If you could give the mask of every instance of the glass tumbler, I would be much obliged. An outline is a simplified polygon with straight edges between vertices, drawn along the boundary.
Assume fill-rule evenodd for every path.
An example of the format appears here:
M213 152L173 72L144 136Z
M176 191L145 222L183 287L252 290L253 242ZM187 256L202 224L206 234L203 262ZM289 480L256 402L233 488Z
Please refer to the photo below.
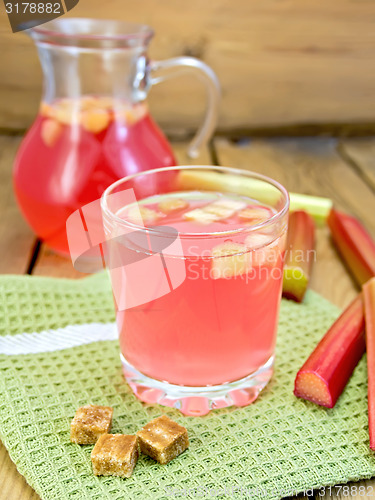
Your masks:
M289 204L288 192L276 181L250 171L212 166L180 166L149 171L126 177L109 186L102 196L101 203L107 247L106 263L110 274L115 304L123 370L127 381L137 397L143 401L178 408L186 415L204 415L212 409L235 405L244 406L253 402L272 377L279 308L282 288L282 277Z

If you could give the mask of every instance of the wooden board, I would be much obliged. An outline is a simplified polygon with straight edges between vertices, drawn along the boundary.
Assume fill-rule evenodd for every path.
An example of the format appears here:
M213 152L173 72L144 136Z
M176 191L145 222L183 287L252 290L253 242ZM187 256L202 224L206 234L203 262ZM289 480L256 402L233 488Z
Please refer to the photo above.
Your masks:
M374 122L375 40L373 26L375 15L375 3L367 0L303 0L206 0L192 0L182 5L174 0L138 0L113 0L106 2L99 0L81 1L67 16L110 18L146 23L154 27L156 35L149 52L152 58L160 59L182 55L199 57L213 68L221 81L223 97L219 126L221 130L244 129L259 127L301 124ZM22 33L12 34L4 12L0 19L0 46L7 49L0 52L0 128L25 128L30 124L36 112L41 92L41 72L34 44ZM194 77L183 76L173 81L161 84L151 92L151 103L156 119L168 130L192 131L199 122L205 105L205 93L201 83L195 82Z
M346 139L341 141L339 145L339 150L344 158L349 162L366 183L370 185L375 190L375 138L364 138L362 139Z
M13 191L12 176L13 161L21 139L18 137L8 137L0 136L0 244L0 274L9 273L26 273L33 248L35 237L23 219L17 206Z
M40 500L39 496L28 484L22 475L18 473L14 463L12 462L6 449L0 441L0 500Z

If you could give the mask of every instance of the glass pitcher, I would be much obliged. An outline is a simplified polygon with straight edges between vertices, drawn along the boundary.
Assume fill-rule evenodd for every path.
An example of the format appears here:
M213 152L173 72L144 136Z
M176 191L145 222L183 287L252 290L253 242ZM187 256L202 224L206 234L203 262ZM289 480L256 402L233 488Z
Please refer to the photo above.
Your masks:
M65 224L70 214L85 204L97 199L110 184L123 177L150 169L176 165L176 160L166 139L149 114L146 99L151 86L190 68L206 83L208 99L207 111L204 122L191 143L187 154L196 157L200 148L208 141L215 127L219 94L218 81L213 71L200 60L189 57L178 57L158 62L150 61L147 56L147 47L153 35L153 30L146 26L113 21L67 18L56 20L28 30L37 47L44 76L44 91L38 116L22 142L15 161L14 172L14 184L17 200L26 219L35 232L49 247L62 254L68 254Z

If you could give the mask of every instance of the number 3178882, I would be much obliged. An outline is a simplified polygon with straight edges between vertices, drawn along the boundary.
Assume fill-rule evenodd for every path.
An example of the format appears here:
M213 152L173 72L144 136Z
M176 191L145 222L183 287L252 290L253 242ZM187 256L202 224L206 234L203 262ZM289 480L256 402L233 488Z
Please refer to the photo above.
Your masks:
M48 2L47 3L41 2L22 2L12 3L8 2L5 6L7 14L17 13L30 13L32 14L37 13L44 14L42 13L53 14L62 14L61 5L60 3L56 3Z
M374 496L373 487L370 485L368 486L352 484L353 485L343 485L329 486L320 488L318 494L322 497L327 495L332 496L350 497L357 496L370 497Z

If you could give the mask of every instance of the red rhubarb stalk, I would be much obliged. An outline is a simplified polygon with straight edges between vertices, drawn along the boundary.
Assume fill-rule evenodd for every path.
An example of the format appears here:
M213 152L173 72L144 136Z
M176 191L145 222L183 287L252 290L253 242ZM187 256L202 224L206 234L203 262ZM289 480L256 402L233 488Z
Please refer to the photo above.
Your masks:
M283 278L283 296L294 300L298 302L302 301L309 283L312 266L314 259L315 233L315 226L314 221L310 215L304 211L297 211L290 214L287 239Z
M370 448L375 451L375 278L371 278L363 287L365 313L366 335L367 362L368 380L368 416L369 430Z
M321 340L315 349L296 375L294 394L299 397L329 408L333 407L348 381L355 367L365 351L364 312L362 293L360 294L339 317Z
M363 284L371 278L375 276L375 243L362 224L354 217L332 209L327 220L331 233L333 241L340 255L359 285Z

